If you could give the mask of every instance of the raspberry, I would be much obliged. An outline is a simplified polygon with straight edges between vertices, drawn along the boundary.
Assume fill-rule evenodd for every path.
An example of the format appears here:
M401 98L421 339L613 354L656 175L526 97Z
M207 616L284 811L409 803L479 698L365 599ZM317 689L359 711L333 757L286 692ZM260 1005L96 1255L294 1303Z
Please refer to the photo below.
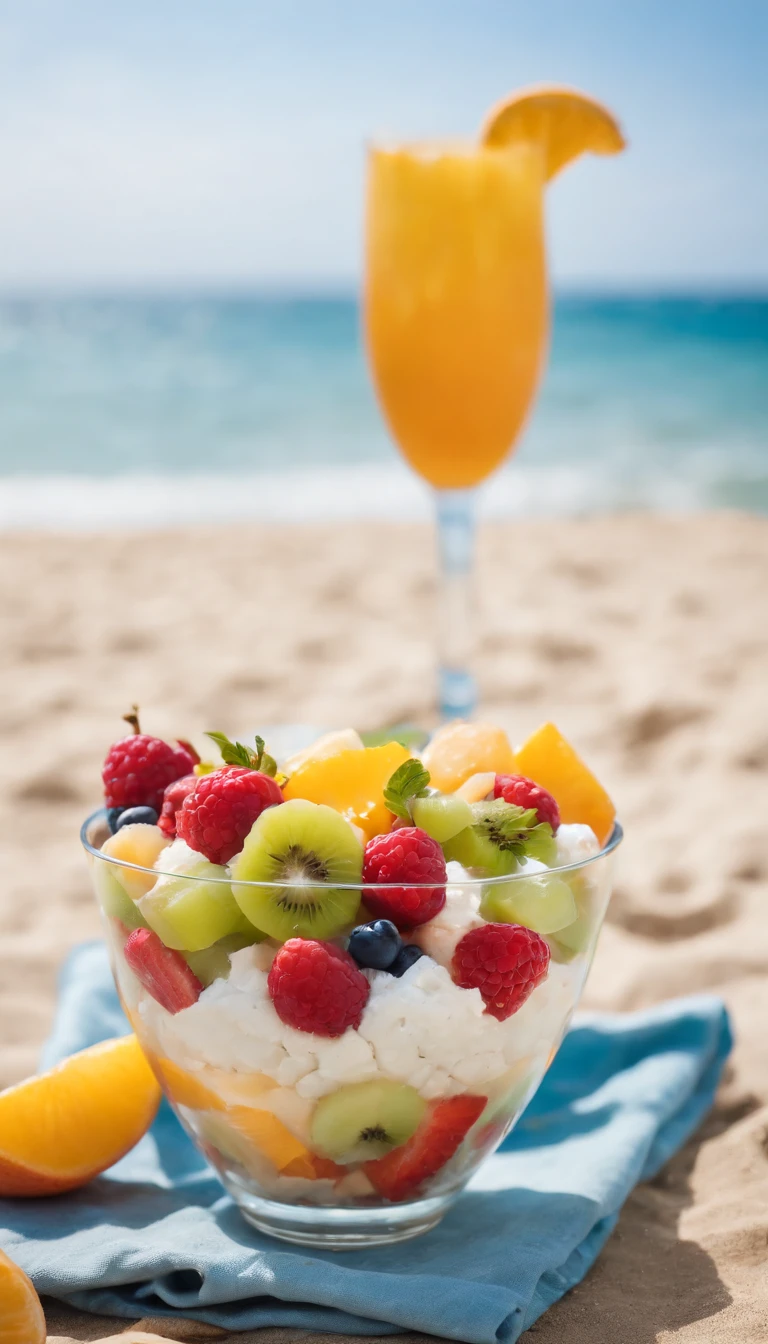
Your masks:
M551 793L528 778L518 775L499 775L495 776L494 798L501 798L508 803L527 809L536 809L538 823L549 823L553 834L557 833L560 823L560 814L558 805Z
M369 983L349 954L330 943L311 939L292 938L285 943L274 958L268 977L268 988L278 1015L284 1023L299 1030L327 1037L339 1037L350 1027L358 1028L369 994Z
M421 828L404 826L370 840L365 849L363 880L366 884L392 884L387 891L381 888L366 890L364 897L365 906L373 916L390 920L403 932L430 921L445 905L446 862L440 845ZM403 883L422 885L393 885Z
M102 774L107 808L125 808L140 805L152 807L159 813L163 802L164 791L169 784L192 771L197 760L182 744L175 747L160 739L141 733L135 733L118 741L110 748L104 763Z
M176 830L179 837L214 864L223 865L239 852L255 821L267 807L283 803L283 794L275 780L262 772L245 767L224 767L199 778L176 815Z
M198 781L198 776L189 773L174 781L166 787L163 798L162 807L157 823L163 834L172 839L176 836L176 814L180 809L187 796L192 792Z
M523 1005L534 989L547 977L550 956L549 947L539 934L521 925L487 923L466 933L457 944L453 958L452 971L454 982L462 988L479 988L489 1014L501 1021L506 1020Z

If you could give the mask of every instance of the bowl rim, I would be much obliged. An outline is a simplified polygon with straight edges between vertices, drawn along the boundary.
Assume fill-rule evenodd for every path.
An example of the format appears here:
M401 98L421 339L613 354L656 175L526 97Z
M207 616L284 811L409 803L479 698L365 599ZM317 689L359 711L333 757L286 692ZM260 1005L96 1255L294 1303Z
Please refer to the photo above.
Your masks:
M308 889L331 887L335 890L364 891L386 890L393 884L377 883L338 883L257 881L189 874L172 870L138 865L104 853L89 840L89 831L98 821L106 825L106 808L100 807L86 817L80 829L80 840L87 853L95 859L118 868L151 875L155 878L168 877L193 882L214 883L258 890L293 890L299 885ZM533 872L525 870L500 876L451 880L450 875L445 886L467 890L479 890L550 874L572 873L585 869L612 854L618 847L625 834L620 822L615 820L611 834L603 847L593 854L569 864ZM433 883L407 883L415 889L433 889L438 884Z

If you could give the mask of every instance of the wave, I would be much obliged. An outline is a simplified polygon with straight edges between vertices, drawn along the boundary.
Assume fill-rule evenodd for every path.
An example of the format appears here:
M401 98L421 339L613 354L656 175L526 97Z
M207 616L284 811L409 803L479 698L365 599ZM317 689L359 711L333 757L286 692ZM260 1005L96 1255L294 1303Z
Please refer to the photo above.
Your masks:
M397 462L304 468L281 472L169 474L144 473L109 476L57 474L0 477L0 531L58 531L97 532L116 529L156 529L255 521L268 524L373 520L420 521L431 518L431 491L404 466ZM575 466L550 464L545 468L519 463L493 477L480 490L480 515L494 519L578 515L625 509L647 509L679 512L726 506L768 511L768 474L728 474L728 453L707 453L673 475L648 465L620 475L603 471L599 463Z

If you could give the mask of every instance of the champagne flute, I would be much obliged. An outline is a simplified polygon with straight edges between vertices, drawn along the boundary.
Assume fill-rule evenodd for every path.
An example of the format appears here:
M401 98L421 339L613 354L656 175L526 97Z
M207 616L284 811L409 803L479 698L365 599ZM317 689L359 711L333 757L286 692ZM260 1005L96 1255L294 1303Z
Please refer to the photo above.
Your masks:
M379 403L394 438L407 461L435 491L439 570L438 704L443 718L468 718L477 703L476 683L471 666L476 489L512 452L535 395L546 352L549 321L543 214L544 167L541 146L532 141L501 148L467 144L424 144L371 148L368 169L364 310L368 356Z

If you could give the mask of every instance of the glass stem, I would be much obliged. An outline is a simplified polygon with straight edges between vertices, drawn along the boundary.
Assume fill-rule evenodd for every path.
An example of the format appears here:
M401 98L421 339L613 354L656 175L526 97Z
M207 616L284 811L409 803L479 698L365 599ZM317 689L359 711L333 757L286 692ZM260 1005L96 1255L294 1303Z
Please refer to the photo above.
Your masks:
M472 589L475 530L475 492L471 490L445 490L436 490L436 514L440 573L439 580L438 688L440 713L443 719L468 718L475 709L477 697L475 680L469 669L472 647Z

